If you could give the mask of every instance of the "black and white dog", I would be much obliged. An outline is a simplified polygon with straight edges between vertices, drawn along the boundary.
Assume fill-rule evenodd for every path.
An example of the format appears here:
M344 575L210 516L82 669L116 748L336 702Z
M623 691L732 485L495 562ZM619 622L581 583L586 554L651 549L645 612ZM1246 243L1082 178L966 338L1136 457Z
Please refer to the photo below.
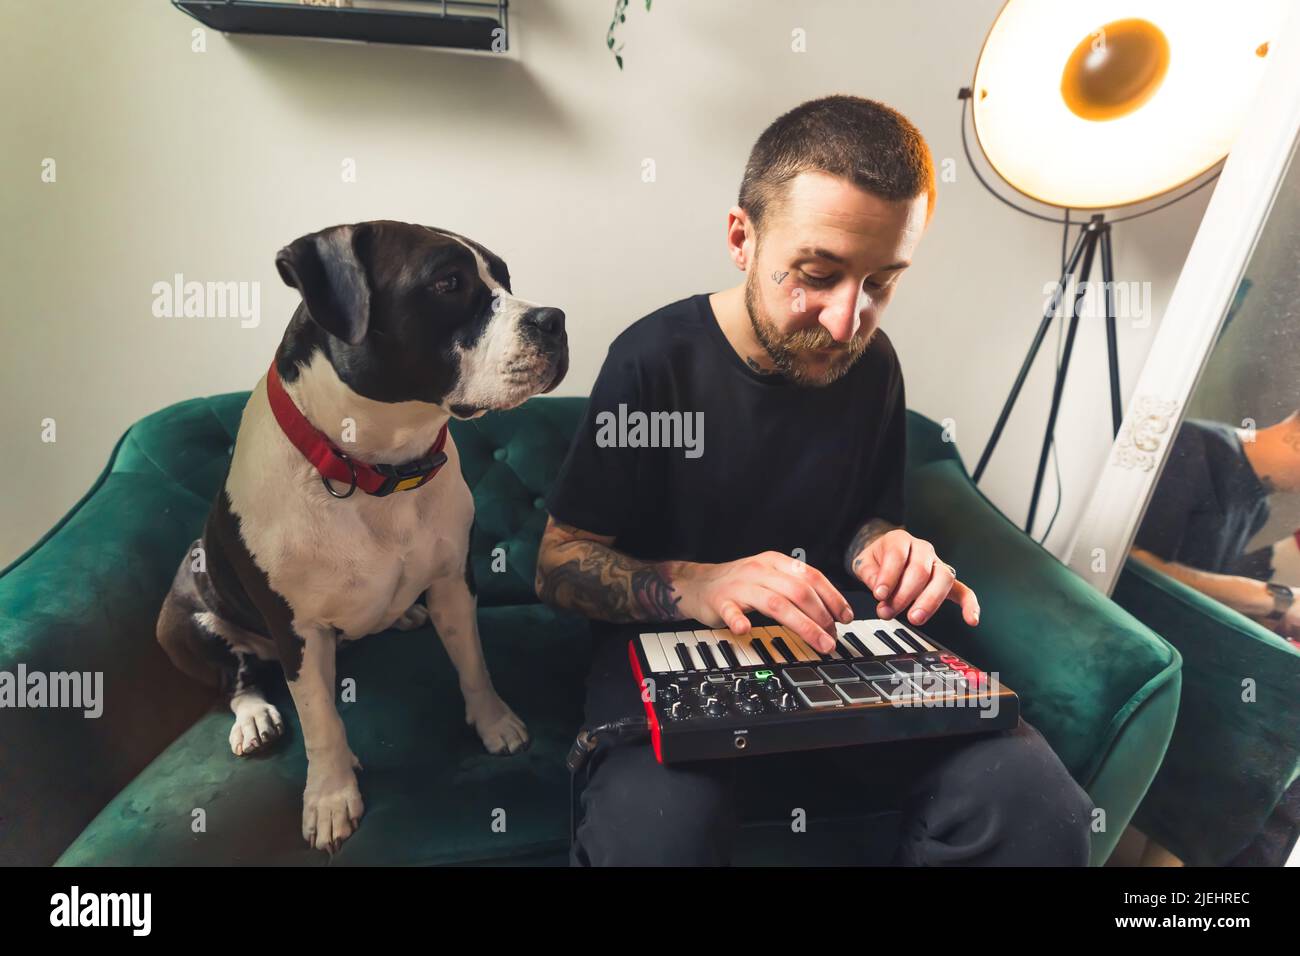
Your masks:
M384 221L338 226L302 237L277 254L280 276L303 295L268 372L254 388L243 414L227 476L199 538L181 564L158 620L157 638L179 670L231 693L233 753L243 756L267 746L282 733L283 719L256 684L261 663L279 660L301 722L308 761L302 833L311 846L332 851L355 830L364 810L353 755L335 704L335 654L338 643L392 628L412 629L431 619L458 673L469 723L491 753L515 753L528 744L526 727L495 692L482 656L468 553L474 507L446 421L515 406L558 385L569 365L563 312L513 297L506 263L483 246L455 233L407 223Z

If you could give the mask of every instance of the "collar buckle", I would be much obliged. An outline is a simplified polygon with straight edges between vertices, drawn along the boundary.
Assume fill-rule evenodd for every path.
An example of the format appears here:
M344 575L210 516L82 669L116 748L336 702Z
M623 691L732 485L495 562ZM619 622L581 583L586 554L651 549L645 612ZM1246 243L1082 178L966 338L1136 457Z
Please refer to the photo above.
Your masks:
M395 491L410 490L421 486L434 476L447 460L446 452L438 452L400 464L378 464L371 466L374 471L384 477L383 483L375 490L368 492L373 496L383 497Z

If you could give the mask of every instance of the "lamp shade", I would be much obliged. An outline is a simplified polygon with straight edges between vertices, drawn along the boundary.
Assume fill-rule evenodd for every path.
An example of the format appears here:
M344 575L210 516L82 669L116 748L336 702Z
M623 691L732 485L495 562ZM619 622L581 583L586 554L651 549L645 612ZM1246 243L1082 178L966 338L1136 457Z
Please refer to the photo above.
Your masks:
M1268 48L1288 14L1289 0L1131 0L1008 0L992 25L977 63L972 91L973 122L980 147L994 169L1014 189L1045 204L1078 209L1111 208L1149 199L1185 184L1218 163L1229 150L1269 59Z

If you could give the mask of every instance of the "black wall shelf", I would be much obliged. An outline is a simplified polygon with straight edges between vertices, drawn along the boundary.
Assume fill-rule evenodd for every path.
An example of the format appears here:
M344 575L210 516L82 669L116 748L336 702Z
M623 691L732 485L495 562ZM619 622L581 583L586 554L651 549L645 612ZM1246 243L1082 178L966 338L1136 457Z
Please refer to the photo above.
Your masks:
M172 0L173 5L207 26L223 32L348 40L473 50L491 50L496 39L494 31L501 29L499 48L508 48L507 0L462 0L415 0L405 9L303 5L295 2L264 2L260 0ZM412 9L415 2L428 10Z

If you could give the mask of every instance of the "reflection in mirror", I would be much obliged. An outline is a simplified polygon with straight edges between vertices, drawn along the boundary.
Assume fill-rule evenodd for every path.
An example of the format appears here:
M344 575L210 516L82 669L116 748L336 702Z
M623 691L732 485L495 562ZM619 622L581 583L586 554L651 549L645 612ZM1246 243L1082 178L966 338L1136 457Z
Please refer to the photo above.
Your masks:
M1135 537L1131 558L1248 618L1300 648L1300 286L1300 163L1292 160L1172 445ZM1183 707L1196 713L1180 713L1180 731L1194 723L1196 741L1177 740L1167 763L1182 769L1184 786L1215 757L1214 728L1234 724L1238 735L1223 753L1254 754L1222 778L1235 790L1224 805L1225 820L1255 812L1257 822L1241 829L1251 841L1230 862L1249 865L1282 865L1300 833L1300 786L1287 769L1296 749L1294 718L1300 688L1292 678L1266 685L1269 700L1245 712L1235 698L1242 686L1265 686L1268 676L1297 673L1292 652L1247 622L1211 624L1214 613L1171 615L1160 587L1138 592L1131 577L1121 589L1122 604L1141 592L1146 603L1126 606L1141 619L1158 623L1184 655ZM1161 780L1152 803L1168 808L1177 804L1166 800ZM1242 691L1244 705L1259 701ZM1178 811L1162 809L1166 820Z
M1133 556L1300 644L1300 507L1300 307L1300 164L1292 164L1176 437L1135 538Z

